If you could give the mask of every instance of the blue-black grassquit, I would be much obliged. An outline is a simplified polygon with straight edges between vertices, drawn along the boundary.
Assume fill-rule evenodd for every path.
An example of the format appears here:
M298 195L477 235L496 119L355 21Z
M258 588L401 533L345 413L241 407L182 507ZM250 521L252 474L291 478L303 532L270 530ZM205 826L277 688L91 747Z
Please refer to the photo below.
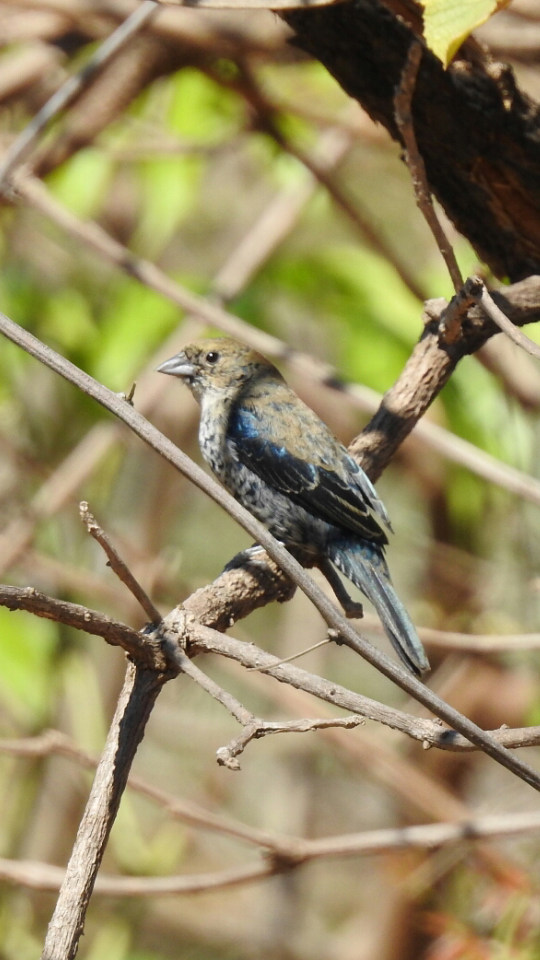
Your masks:
M183 379L201 405L199 440L202 454L223 485L287 547L318 560L330 561L372 601L391 641L406 666L418 676L429 670L428 660L409 616L393 589L384 555L387 537L378 520L390 528L389 517L369 478L319 418L299 398L269 361L239 342L224 337L196 342L160 366L159 371Z

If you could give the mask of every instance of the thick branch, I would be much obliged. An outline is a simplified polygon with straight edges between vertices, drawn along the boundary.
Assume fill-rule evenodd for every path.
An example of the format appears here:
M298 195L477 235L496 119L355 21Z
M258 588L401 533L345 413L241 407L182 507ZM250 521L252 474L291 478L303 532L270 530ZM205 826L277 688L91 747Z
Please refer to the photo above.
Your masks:
M446 305L444 301L436 300L426 302L424 313L424 330L399 378L387 392L375 415L350 448L372 480L377 479L393 455L420 419L448 381L459 361L464 357L475 352L500 329L478 308L470 309L461 324L461 335L451 342L445 342L441 334L441 323ZM509 319L517 326L540 320L540 275L513 285L510 297L504 290L492 292L492 298Z
M479 255L499 277L516 281L540 271L540 150L540 110L517 86L511 69L484 57L476 44L471 42L461 49L459 59L447 70L427 49L422 58L413 103L414 128L430 187L460 232L467 237ZM296 44L322 62L346 91L360 102L372 118L382 123L394 139L400 140L394 116L393 100L412 40L418 35L406 25L411 5L401 0L392 0L391 6L405 16L399 18L378 0L359 0L315 9L287 11L281 15L296 32Z

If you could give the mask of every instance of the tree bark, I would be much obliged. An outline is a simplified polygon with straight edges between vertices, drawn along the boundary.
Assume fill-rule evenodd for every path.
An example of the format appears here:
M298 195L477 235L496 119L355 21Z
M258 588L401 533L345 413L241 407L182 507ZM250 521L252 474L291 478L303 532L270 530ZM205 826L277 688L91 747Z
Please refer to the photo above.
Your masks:
M455 225L497 277L517 281L540 271L540 107L518 88L511 68L490 59L472 39L468 41L447 71L435 56L424 49L412 105L415 131L431 189ZM415 5L392 0L391 6L403 15L399 16L378 0L355 0L332 6L288 11L281 15L295 31L294 43L323 63L348 94L357 99L373 119L383 124L395 140L400 141L394 115L394 97L411 41L421 33L421 20L410 15Z

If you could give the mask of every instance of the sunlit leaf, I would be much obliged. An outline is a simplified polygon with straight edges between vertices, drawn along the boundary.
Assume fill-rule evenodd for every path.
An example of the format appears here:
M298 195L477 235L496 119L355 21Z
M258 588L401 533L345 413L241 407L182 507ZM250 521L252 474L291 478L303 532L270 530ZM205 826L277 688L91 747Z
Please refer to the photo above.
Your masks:
M443 62L447 66L463 42L472 31L483 23L495 12L508 4L511 0L420 0L425 9L424 18L424 36L429 47Z

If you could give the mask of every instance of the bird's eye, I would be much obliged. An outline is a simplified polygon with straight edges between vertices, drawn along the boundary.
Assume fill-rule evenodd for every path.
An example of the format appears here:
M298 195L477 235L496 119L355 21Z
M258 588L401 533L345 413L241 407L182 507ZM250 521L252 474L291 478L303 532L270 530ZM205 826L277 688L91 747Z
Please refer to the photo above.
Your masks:
M215 364L219 359L220 354L216 351L209 351L211 352L207 353L206 358L207 363L211 364Z

